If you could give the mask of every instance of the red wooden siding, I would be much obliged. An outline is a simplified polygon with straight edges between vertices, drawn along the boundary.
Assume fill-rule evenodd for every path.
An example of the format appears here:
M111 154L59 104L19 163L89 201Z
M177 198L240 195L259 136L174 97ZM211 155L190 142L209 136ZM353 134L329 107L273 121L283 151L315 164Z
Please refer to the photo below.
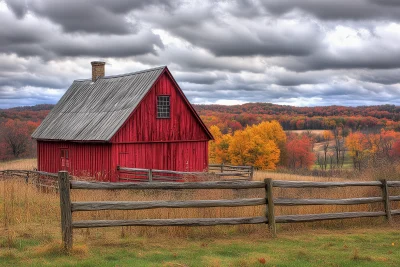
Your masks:
M110 159L111 155L111 144L92 144L84 143L37 141L38 170L55 173L61 170L68 170L72 175L81 176L87 176L94 177L98 180L109 180L111 172L111 163ZM61 167L61 149L68 149L69 166Z
M115 166L114 169L118 166L137 168L158 169L166 170L189 171L198 171L200 172L206 170L208 166L208 141L204 141L200 142L170 142L148 143L124 144L114 144L112 148L113 160L112 166Z
M136 109L133 114L110 141L114 143L138 142L161 141L186 141L191 140L204 141L209 139L204 129L190 109L170 78L165 72L160 77L158 81L154 84L152 88ZM170 95L170 119L157 119L157 95Z

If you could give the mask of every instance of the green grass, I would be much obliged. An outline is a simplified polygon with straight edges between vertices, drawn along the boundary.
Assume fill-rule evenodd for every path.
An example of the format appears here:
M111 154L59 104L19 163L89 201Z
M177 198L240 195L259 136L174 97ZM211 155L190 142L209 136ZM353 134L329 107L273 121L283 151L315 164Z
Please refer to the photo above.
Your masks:
M1 266L239 266L243 267L248 266L400 266L400 232L397 224L394 228L337 230L329 231L324 230L289 233L281 233L278 238L274 239L268 237L250 236L234 236L216 239L169 239L161 236L157 238L144 238L134 237L118 238L94 237L76 242L71 256L64 255L57 240L36 240L20 237L16 237L11 248L4 246L7 242L6 237L0 237L0 258Z

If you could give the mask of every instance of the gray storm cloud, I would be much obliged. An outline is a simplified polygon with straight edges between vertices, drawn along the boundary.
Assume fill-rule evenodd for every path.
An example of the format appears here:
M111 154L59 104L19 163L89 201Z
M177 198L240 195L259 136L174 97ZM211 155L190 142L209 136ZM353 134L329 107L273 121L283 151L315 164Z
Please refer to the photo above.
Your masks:
M167 65L191 101L197 103L220 103L267 102L296 105L364 105L389 103L400 104L400 1L392 0L279 0L195 1L181 0L171 1L157 0L141 1L73 0L69 1L53 0L0 0L0 97L0 108L43 103L55 103L65 91L74 79L90 77L90 60L107 60L106 73L111 74L125 73L161 65Z

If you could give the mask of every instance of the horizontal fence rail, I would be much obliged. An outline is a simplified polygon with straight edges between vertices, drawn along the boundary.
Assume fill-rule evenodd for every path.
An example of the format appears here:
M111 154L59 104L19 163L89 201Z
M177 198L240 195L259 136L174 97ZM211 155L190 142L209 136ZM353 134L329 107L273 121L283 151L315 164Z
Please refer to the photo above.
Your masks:
M24 175L24 176L29 175L33 175L33 174L46 176L56 178L58 178L58 174L56 173L51 173L42 171L26 170L2 170L1 172L0 170L0 174L11 175L15 175L19 176Z
M267 223L267 219L264 217L244 217L240 218L202 218L180 219L152 219L130 220L103 220L83 221L73 222L72 225L73 228L80 228L103 227L128 226L203 226L226 225L249 224L256 224Z
M143 209L166 208L183 208L206 207L227 207L250 206L261 205L266 204L266 200L263 198L256 198L252 199L245 199L223 200L204 200L182 201L138 201L134 202L124 201L114 201L92 202L84 202L72 203L72 211L87 211L110 210L139 210Z
M400 187L400 181L387 181L387 185L390 187Z
M381 197L368 197L366 198L360 198L338 199L293 199L279 198L274 200L274 204L277 206L286 206L309 205L346 205L367 204L381 202L385 200Z
M317 214L297 215L286 215L276 216L274 220L278 223L283 223L304 222L310 222L323 220L344 219L353 218L370 217L374 217L385 216L387 212L379 211L377 212L354 212L332 213Z
M328 188L339 187L360 186L381 186L382 183L379 181L357 182L312 182L294 181L290 181L274 180L273 182L273 186L275 187L286 188Z
M234 181L186 182L177 183L173 182L157 182L145 183L123 182L119 183L93 182L70 180L67 172L59 172L58 177L60 188L60 201L62 224L62 233L64 247L68 252L72 247L72 229L81 228L127 226L203 226L249 224L268 224L272 236L276 236L276 223L292 223L370 217L386 217L388 222L392 221L392 216L400 215L400 209L392 210L390 204L394 201L400 201L400 196L390 196L388 187L400 187L400 182L383 180L379 181L347 182L318 182L286 181L267 179L263 181ZM224 189L264 189L265 198L220 199L214 200L152 201L106 201L70 202L70 191L75 189L92 190L147 190ZM263 216L223 218L185 218L167 219L101 220L72 221L72 212L111 210L137 210L167 208L197 208L220 207L259 206L265 205L267 213ZM317 199L273 198L273 188L318 188L322 189L353 186L370 186L380 187L383 196L336 199ZM383 203L384 209L380 211L369 211L290 215L275 215L275 206L322 205L349 205L370 204L373 203ZM175 174L172 170L170 174Z
M265 186L264 182L258 181L223 181L201 182L194 182L176 183L172 182L156 183L132 183L126 182L122 183L100 182L73 181L72 181L71 182L71 189L92 189L105 190L128 189L191 189L241 189L260 188L264 188Z

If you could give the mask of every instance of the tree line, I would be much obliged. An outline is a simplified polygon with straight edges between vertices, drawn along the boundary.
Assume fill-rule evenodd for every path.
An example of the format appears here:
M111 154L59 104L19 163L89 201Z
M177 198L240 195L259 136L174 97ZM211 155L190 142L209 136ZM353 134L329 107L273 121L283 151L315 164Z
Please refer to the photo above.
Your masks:
M251 165L262 170L274 170L278 168L299 169L310 169L314 167L324 170L343 169L345 162L351 161L354 169L360 171L369 167L380 166L400 159L400 133L393 130L386 130L382 128L379 133L368 133L337 127L332 130L325 130L317 134L310 130L298 133L289 131L285 132L277 120L248 126L244 129L223 134L217 125L212 125L210 128L215 140L210 142L209 153L209 159L211 163L224 163L236 165Z
M400 131L400 107L391 105L356 107L342 107L338 106L320 107L297 107L277 105L265 103L250 103L246 104L233 106L211 105L195 105L196 109L207 126L216 125L219 127L222 133L226 133L244 129L249 125L259 124L264 121L276 120L281 124L284 130L324 129L347 128L354 131L359 130L378 130L382 128Z
M380 133L370 133L366 134L358 131L359 132L350 133L345 140L348 151L353 163L354 169L361 170L369 166L376 166L381 165L389 161L394 161L400 158L400 133L392 130L386 130L382 129Z
M214 141L210 141L209 154L209 159L211 163L227 163L235 165L251 165L262 170L274 170L279 166L291 166L294 168L309 168L314 162L314 155L312 151L312 140L305 135L299 136L294 134L287 136L279 122L275 121L267 121L256 125L248 126L242 130L238 130L232 133L223 134L218 126L214 125L209 128L214 137Z

